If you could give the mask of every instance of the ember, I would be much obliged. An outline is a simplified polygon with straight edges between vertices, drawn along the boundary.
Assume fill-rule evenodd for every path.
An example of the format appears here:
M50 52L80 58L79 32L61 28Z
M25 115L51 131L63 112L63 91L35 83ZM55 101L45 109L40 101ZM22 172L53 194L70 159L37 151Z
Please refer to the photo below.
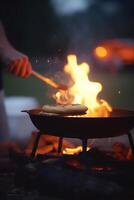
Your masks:
M82 146L78 146L75 148L66 148L63 150L63 154L73 155L74 154L80 154L78 153L82 152ZM90 147L87 147L87 151L90 150Z
M39 154L43 155L48 153L57 154L58 148L58 144L59 140L58 137L53 136L49 135L42 135L42 136L38 144L38 147L36 151L36 155L40 155ZM33 132L31 138L28 143L27 148L25 150L25 154L29 156L30 154L31 156L32 149L35 141L38 134L37 132ZM65 148L70 147L72 150L75 146L75 145L67 140L64 140L62 147L62 149L67 149Z

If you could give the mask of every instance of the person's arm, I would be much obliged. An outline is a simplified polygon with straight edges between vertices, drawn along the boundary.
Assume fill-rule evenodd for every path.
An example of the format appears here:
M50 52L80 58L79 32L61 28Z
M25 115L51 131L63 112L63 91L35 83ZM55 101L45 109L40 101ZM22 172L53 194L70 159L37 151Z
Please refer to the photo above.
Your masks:
M32 69L31 64L28 57L22 53L16 50L10 43L7 38L2 22L0 20L0 61L6 66L7 66L9 72L18 76L23 77L28 77L31 73Z

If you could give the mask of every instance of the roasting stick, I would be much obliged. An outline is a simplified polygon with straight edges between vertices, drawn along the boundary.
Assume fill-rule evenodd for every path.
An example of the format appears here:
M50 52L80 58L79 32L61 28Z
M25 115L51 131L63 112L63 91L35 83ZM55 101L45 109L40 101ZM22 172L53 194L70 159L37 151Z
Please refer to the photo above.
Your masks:
M32 71L32 75L33 75L37 78L49 85L53 87L54 88L62 90L67 90L67 86L60 84L59 84L48 78L40 74L33 70Z

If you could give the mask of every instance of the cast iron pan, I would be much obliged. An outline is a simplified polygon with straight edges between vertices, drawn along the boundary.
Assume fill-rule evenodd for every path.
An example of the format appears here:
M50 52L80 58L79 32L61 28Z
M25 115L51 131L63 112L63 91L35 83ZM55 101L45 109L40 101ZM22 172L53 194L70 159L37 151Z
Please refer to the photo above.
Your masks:
M30 110L22 111L28 113L31 119L31 120L38 130L43 134L47 134L56 136L60 137L77 138L83 139L84 138L101 138L114 137L126 134L128 134L131 129L134 128L134 111L130 111L121 109L113 109L109 117L91 117L87 118L62 116L52 115L51 116L46 114L45 115L40 114L41 109L34 109Z

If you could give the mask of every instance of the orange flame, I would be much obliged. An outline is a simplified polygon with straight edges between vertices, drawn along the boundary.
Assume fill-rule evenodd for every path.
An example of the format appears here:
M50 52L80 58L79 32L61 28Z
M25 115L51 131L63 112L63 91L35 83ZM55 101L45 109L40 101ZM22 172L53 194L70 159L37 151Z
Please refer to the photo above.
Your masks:
M99 93L100 93L102 89L102 85L101 84L97 82L93 82L89 79L88 75L90 71L90 68L88 64L87 63L83 63L79 65L77 63L77 59L76 55L70 55L67 57L68 63L65 65L64 70L64 71L70 75L74 83L67 91L60 91L55 94L55 98L58 104L80 104L84 105L88 107L88 111L86 115L86 117L108 117L109 114L112 110L111 106L105 101L101 99L102 100L98 100L97 97Z
M74 148L66 148L63 150L63 154L71 155L78 154L81 152L82 152L82 146L78 146ZM90 150L90 147L87 147L87 151Z

